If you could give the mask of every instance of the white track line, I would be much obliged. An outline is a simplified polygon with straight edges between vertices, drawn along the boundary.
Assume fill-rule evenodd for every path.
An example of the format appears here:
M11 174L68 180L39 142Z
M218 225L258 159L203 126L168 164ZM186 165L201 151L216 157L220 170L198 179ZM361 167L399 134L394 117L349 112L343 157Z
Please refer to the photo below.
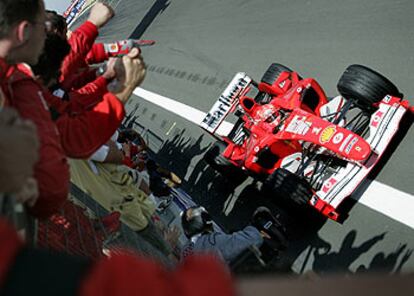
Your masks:
M358 200L358 202L363 204L389 217L414 229L414 195L398 190L392 187L374 180Z
M412 194L406 193L374 180L369 186L364 193L358 200L358 202L366 206L414 229L414 197ZM137 88L133 93L138 96L187 120L198 125L206 115L206 113L172 99L159 95L141 88ZM224 122L216 132L221 135L227 135L230 131L233 125L227 122Z
M150 102L179 116L197 125L199 125L202 121L207 114L197 109L172 99L168 98L140 88L135 88L134 94ZM233 127L233 124L227 122L223 122L218 129L217 132L220 135L227 135Z

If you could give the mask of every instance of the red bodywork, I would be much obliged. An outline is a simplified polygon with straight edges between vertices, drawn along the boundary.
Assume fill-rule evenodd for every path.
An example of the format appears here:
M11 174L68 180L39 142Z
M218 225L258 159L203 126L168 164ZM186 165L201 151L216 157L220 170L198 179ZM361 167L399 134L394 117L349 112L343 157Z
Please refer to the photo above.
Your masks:
M372 169L384 153L386 148L396 133L405 112L410 109L408 102L399 97L387 95L375 105L376 111L367 119L360 121L361 116L367 116L360 111L348 114L354 103L339 96L329 100L318 83L312 78L301 79L296 72L285 71L279 74L277 79L271 84L264 82L257 84L243 72L237 73L200 124L202 128L213 135L220 134L218 138L227 144L221 152L221 156L256 179L265 181L278 167L300 176L312 187L312 195L308 203L324 215L334 220L338 219L337 207L343 200L351 195ZM233 113L239 118L229 133L227 128L217 132L220 126L229 113ZM364 138L355 133L360 133Z
M303 150L300 141L306 141L326 148L341 157L356 161L361 161L367 159L371 152L369 144L361 137L348 130L321 118L320 113L320 107L328 102L326 95L318 83L312 77L300 80L296 73L283 72L272 86L262 82L258 86L259 91L264 92L272 96L271 102L264 104L259 104L253 99L243 94L240 96L239 103L245 113L242 117L245 130L248 130L250 134L242 144L236 143L227 137L222 139L229 144L222 155L237 166L242 167L249 171L259 175L269 175L280 166L282 159L287 156ZM258 163L259 154L265 149L275 156L272 161L274 164L269 168ZM306 99L307 92L312 92L312 97L310 101ZM348 138L348 146L340 146ZM246 93L251 89L246 89Z

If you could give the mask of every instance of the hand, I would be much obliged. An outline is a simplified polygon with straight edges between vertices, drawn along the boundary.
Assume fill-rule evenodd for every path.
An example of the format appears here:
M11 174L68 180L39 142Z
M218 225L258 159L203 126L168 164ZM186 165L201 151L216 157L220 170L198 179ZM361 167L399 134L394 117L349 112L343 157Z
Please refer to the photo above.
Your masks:
M122 57L122 64L119 65L119 74L118 78L121 83L124 87L128 87L135 88L141 84L145 77L146 71L145 63L140 55L140 50L134 47L127 55Z
M260 233L260 235L263 237L261 238L271 239L271 236L265 232L261 230Z
M98 29L104 26L114 15L114 10L108 5L104 3L98 2L91 8L90 14L88 19L91 23L95 24Z
M135 88L141 84L145 77L146 73L146 68L142 58L139 54L139 50L137 48L133 48L128 54L119 59L115 65L115 69L117 76L118 84L116 87L112 87L108 86L108 89L117 96L120 101L124 104L127 102L132 93Z
M123 143L122 145L122 149L124 153L125 156L127 157L131 157L131 153L130 150L131 152L130 144L128 143Z
M177 187L181 185L182 181L181 178L180 178L175 174L172 172L170 172L170 175L169 179L173 182L176 187L177 185Z
M6 108L0 112L0 137L2 140L0 143L0 192L9 193L14 193L21 190L22 186L26 184L28 178L33 175L33 169L34 165L38 159L38 152L39 144L35 126L31 122L21 119L14 109Z
M106 69L102 76L103 77L107 80L111 80L115 78L116 76L115 66L117 61L117 59L115 58L109 58L109 59L106 65Z

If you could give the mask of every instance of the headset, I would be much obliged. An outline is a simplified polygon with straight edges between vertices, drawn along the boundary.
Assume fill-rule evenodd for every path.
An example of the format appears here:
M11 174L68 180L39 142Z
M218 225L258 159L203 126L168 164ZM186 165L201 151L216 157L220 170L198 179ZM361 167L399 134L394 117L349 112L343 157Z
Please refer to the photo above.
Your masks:
M191 207L189 208L181 214L182 226L185 234L188 239L197 234L211 232L213 223L212 219L209 213L205 209L205 208L200 206L198 207ZM190 209L192 211L188 214Z

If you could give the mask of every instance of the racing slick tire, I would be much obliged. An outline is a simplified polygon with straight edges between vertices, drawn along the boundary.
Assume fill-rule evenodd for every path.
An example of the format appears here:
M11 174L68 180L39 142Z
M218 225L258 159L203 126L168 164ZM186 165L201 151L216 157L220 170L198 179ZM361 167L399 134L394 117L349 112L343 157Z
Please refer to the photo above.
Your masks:
M273 194L289 200L293 202L296 206L303 207L307 206L313 194L312 189L309 183L305 180L299 176L294 174L287 170L282 168L278 168L264 181L262 189L265 194Z
M266 71L262 77L261 82L268 83L266 84L272 85L279 77L282 72L293 72L291 69L281 64L277 63L272 63Z
M230 180L234 182L240 183L244 182L247 178L247 174L240 168L236 166L227 159L222 155L227 146L223 141L216 141L208 150L204 155L204 159L210 167L211 167L225 177Z
M347 99L353 99L362 110L367 111L373 111L374 109L373 104L379 102L387 95L397 96L402 98L402 95L393 83L381 74L365 66L355 64L347 67L346 69L338 81L337 88L340 94Z

